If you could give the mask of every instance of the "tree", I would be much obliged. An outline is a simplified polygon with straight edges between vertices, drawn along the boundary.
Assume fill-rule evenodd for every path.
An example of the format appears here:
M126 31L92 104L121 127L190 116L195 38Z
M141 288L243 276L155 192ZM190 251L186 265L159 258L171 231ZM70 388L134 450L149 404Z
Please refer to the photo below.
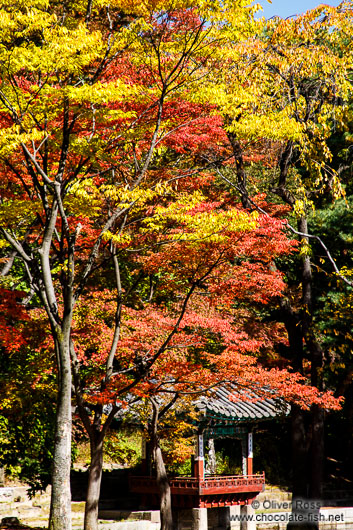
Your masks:
M123 231L132 206L152 194L164 194L157 186L160 174L151 170L155 151L171 139L172 132L182 127L189 118L180 104L174 111L174 101L179 98L188 106L188 91L196 92L205 64L217 50L215 42L238 37L250 29L252 8L247 8L245 0L210 5L206 2L181 4L176 11L172 2L161 7L153 2L132 5L118 2L97 4L89 0L85 6L75 1L36 0L29 8L21 2L1 2L1 88L0 93L2 130L0 152L3 176L1 188L1 232L8 252L3 274L7 273L13 263L21 264L24 282L33 304L45 308L54 342L58 373L58 395L50 522L50 530L70 529L70 489L69 484L71 425L71 390L72 378L70 353L74 358L74 344L71 336L73 311L94 270L104 264L110 244L103 240L110 230L119 227ZM107 382L112 371L113 347L107 365ZM95 503L88 501L88 512L96 513Z
M297 215L299 237L303 244L302 271L302 289L301 310L297 313L288 303L283 305L283 316L292 338L292 348L297 350L296 358L298 369L303 370L303 355L308 355L311 362L311 383L319 388L323 388L322 370L325 362L324 352L313 325L313 310L314 306L312 260L309 252L305 251L305 245L309 245L308 212L324 192L337 197L343 192L338 176L331 164L332 154L327 143L333 127L340 128L345 115L350 87L348 71L350 66L345 51L349 38L346 32L352 12L345 3L336 10L314 10L290 24L279 23L269 40L274 55L267 63L268 67L281 81L285 97L292 107L291 115L303 129L304 140L300 145L288 141L279 158L279 174L277 184L272 187L272 191L280 196L293 210ZM311 412L311 435L305 432L302 414L298 410L293 419L295 432L293 437L297 458L297 473L294 495L304 495L309 482L311 496L319 499L322 495L322 483L324 450L323 441L324 413L314 405ZM307 451L311 456L311 469L307 478L301 473L305 466ZM298 169L294 174L295 190L290 189L291 167ZM289 33L295 31L297 36L293 43L289 39ZM299 327L293 328L298 320L302 323ZM319 59L325 49L325 60ZM286 58L281 54L285 50ZM301 67L305 63L308 68ZM305 342L306 352L303 347Z
M208 344L209 334L214 337L227 327L221 314L213 313L210 304L213 298L228 306L236 295L250 298L267 299L282 286L280 277L261 264L260 259L265 256L264 238L268 241L273 255L291 250L291 243L279 235L280 222L277 226L259 225L257 238L254 233L257 223L235 207L209 216L209 206L200 193L196 191L193 196L178 193L179 201L165 207L156 207L154 215L149 217L139 216L139 222L132 225L134 232L128 244L124 241L116 251L114 263L120 279L121 291L118 318L116 323L116 291L100 287L98 291L91 290L90 297L83 297L75 312L73 334L80 366L75 372L81 417L91 437L93 424L97 442L91 444L93 464L90 469L96 488L91 502L97 506L103 454L103 440L111 421L119 408L124 405L124 396L127 392L140 396L153 395L155 385L161 385L161 378L170 382L174 378L175 386L192 387L194 377L200 378L200 359L188 353L188 346ZM233 341L233 348L212 362L213 372L206 366L202 377L204 389L208 380L215 381L228 379L227 371L237 360L236 349L253 351L260 345L258 340L247 340L247 335L229 326L226 342ZM109 381L102 380L102 368L110 354L110 345L113 341L118 325L119 339L116 343L112 374ZM235 276L226 280L222 275L236 254L241 264L233 267L233 272L244 280L237 285ZM112 405L109 416L103 419L103 406L106 402ZM244 261L250 254L258 262L251 265ZM129 289L129 269L133 271L135 279ZM201 299L197 307L191 305L194 297ZM263 285L261 292L257 289L260 281ZM250 270L255 276L246 279ZM275 232L279 237L271 242ZM120 272L119 263L125 267ZM258 238L263 245L259 249Z
M333 154L330 147L332 129L344 130L349 114L348 102L351 91L350 75L351 61L351 3L343 2L337 9L323 5L295 19L282 20L277 18L265 23L258 37L235 49L235 57L229 69L221 72L223 90L216 102L225 120L225 126L236 164L235 178L220 170L222 163L214 156L213 161L223 179L240 193L244 207L256 209L256 201L251 195L251 189L257 186L276 195L291 208L298 224L292 231L297 234L302 246L301 276L296 279L301 288L301 297L298 291L294 306L289 297L281 299L282 320L286 325L294 368L304 373L305 356L309 355L312 384L324 388L323 372L324 354L313 325L312 260L309 252L308 215L315 204L320 204L324 195L336 198L344 193L339 176L341 171L336 171L331 161ZM294 495L305 496L309 483L313 498L321 497L323 460L323 435L324 411L312 406L310 432L305 432L303 413L298 409L293 415L293 437L296 459L294 463L295 478ZM272 140L272 154L278 153L278 164L272 164L275 169L266 182L249 184L249 175L244 163L249 145L261 147L265 139ZM311 454L311 471L307 464L308 450ZM246 82L242 72L246 72Z

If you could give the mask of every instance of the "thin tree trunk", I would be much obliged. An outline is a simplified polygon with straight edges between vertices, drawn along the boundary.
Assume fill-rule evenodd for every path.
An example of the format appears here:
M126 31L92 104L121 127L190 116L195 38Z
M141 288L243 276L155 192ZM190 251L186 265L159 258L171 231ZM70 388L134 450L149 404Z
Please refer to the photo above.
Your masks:
M311 363L311 384L320 390L323 390L322 377L322 372L324 365L324 354L314 334L312 327L313 298L312 291L312 273L311 260L309 256L304 256L303 261L302 287L303 291L303 305L302 318L303 334L310 357ZM322 499L325 455L324 440L324 411L317 406L313 405L310 412L310 445L309 454L310 458L309 479L310 486L308 493L310 498L315 499ZM304 216L299 222L299 230L303 233L308 233L308 225L307 220Z
M173 524L171 500L171 492L162 453L159 442L158 433L158 405L155 400L151 400L153 408L153 415L151 429L150 429L152 449L156 470L156 476L160 499L161 530L173 530Z
M16 250L13 250L7 258L7 260L4 265L2 269L0 271L0 276L6 276L10 271L13 265L15 258L17 254Z
M293 496L317 498L322 498L324 455L324 412L314 405L311 410L309 426L305 423L305 414L296 407L293 407L292 418L292 447L293 469ZM312 324L312 269L310 256L302 256L302 311L294 312L289 303L282 299L281 306L283 318L287 330L294 369L302 373L303 349L304 338L311 356L312 367L311 374L311 384L321 390L321 372L323 365L323 353L313 335ZM280 175L278 181L278 187L272 190L288 204L293 207L295 200L291 193L287 190L287 181L289 169L293 161L293 141L288 141L280 157L279 162ZM233 150L237 172L237 188L240 192L243 206L248 209L249 204L242 150L240 143L232 133L228 133L228 137ZM308 224L306 216L302 216L298 221L298 231L304 234L308 233ZM308 242L307 238L302 237L302 241ZM310 454L310 466L308 464Z
M247 178L245 170L243 154L243 149L239 141L234 133L228 132L227 135L232 148L235 161L236 168L237 184L237 188L240 193L242 204L245 209L252 209L253 206L249 198L247 187Z
M310 456L311 468L310 497L314 499L322 499L323 491L324 470L325 458L324 432L325 414L324 410L316 405L311 406L311 451ZM311 384L321 390L323 390L322 372L324 364L324 354L320 346L314 337L309 335L307 342L308 348L311 354Z
M87 405L83 399L78 361L75 351L73 341L70 342L73 371L73 375L76 398L79 414L90 440L90 463L85 507L84 526L84 530L98 530L98 510L103 467L103 453L104 441L107 431L118 408L113 407L104 424L102 424L103 406L97 404L94 408L94 417L92 422L87 407Z
M308 459L307 436L305 422L305 412L294 404L292 407L291 420L292 459L293 477L293 484L292 488L293 498L307 498L309 489L308 466Z
M98 509L102 476L103 462L103 441L102 437L98 435L93 437L96 439L90 439L91 457L91 461L89 469L88 484L85 507L84 526L84 530L98 530Z
M56 420L56 428L54 450L52 478L51 504L49 522L49 530L71 530L71 495L70 480L71 458L71 438L72 424L71 401L71 373L69 345L60 343L57 347L60 364L59 375L59 387Z
M159 443L154 451L154 457L156 468L157 481L157 485L159 490L160 498L161 529L162 530L172 530L173 528L172 510L171 503L171 494L170 487L164 463L162 452Z
M295 407L293 411L292 420L293 487L293 514L306 516L305 528L318 528L315 518L318 514L318 508L310 513L301 514L301 509L296 506L296 499L299 499L299 505L302 499L321 499L322 491L324 456L324 412L314 405L309 414L309 421L305 423L305 414ZM302 259L302 308L300 314L300 336L302 345L304 339L310 356L311 364L311 384L321 390L321 380L320 371L323 365L323 353L317 342L312 329L312 312L313 308L312 285L312 269L310 256L305 255ZM307 219L304 215L298 222L298 231L304 233L308 233L308 226ZM299 527L303 529L303 525L294 524L288 525L292 528ZM301 354L304 349L301 345ZM301 240L307 241L306 237Z

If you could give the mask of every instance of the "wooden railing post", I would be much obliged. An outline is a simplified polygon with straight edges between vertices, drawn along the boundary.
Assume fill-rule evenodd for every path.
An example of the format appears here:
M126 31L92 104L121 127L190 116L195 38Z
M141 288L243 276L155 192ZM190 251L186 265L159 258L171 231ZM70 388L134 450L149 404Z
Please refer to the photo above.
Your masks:
M249 431L248 435L247 446L247 475L252 475L253 473L253 433Z

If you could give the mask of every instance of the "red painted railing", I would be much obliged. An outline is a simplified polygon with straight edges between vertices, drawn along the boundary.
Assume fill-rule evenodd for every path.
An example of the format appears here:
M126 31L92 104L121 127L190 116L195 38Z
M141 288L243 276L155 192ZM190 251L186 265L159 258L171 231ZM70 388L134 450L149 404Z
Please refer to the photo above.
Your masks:
M263 472L262 474L252 475L218 476L214 476L202 478L186 477L176 477L170 479L171 493L179 495L206 495L231 493L259 492L263 490L265 482L265 476ZM142 477L134 476L130 478L130 490L134 492L143 493L157 493L157 488L156 479L153 477Z

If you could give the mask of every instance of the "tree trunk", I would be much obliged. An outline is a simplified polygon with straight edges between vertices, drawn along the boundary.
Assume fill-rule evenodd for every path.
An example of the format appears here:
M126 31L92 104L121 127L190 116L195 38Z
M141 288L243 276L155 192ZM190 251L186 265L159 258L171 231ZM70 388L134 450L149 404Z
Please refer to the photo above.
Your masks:
M318 479L316 485L322 484L322 461L323 453L318 448L317 443L321 444L323 452L323 439L318 429L316 438L312 430L313 420L313 410L309 414L309 420L310 426L307 425L306 417L306 413L297 406L292 406L292 467L293 465L292 513L295 521L287 524L288 530L318 530L318 525L319 509L317 505L311 507L309 499L320 499L322 495L314 495L313 485L314 473L317 473L316 479ZM309 510L303 509L303 500L308 502ZM321 452L317 459L315 455L316 451ZM317 407L318 415L323 411ZM297 517L303 517L302 522ZM314 456L314 462L310 459Z
M307 437L305 421L305 412L297 406L293 404L291 415L291 429L292 451L293 486L292 487L293 498L307 498L309 489L308 464L308 457Z
M90 439L91 455L91 460L89 469L87 493L86 498L84 522L84 530L98 530L98 508L102 476L103 462L103 441L101 435L97 439Z
M84 523L84 530L98 530L98 511L103 468L103 458L104 440L108 429L117 411L117 407L113 406L107 418L103 421L103 404L98 404L94 406L87 404L83 398L82 391L82 383L80 377L78 359L77 359L73 342L70 342L72 361L74 386L75 388L76 401L82 423L89 437L90 443L90 464L88 476L88 481L86 497ZM105 388L105 382L101 387L102 392ZM94 414L92 419L91 414L93 408Z
M293 475L293 498L321 498L322 494L323 469L324 461L324 412L316 406L312 406L309 416L309 421L305 421L304 413L297 408L293 406L292 419L292 453ZM302 259L301 280L302 292L301 311L293 311L289 303L282 305L284 320L287 329L294 369L302 373L303 347L305 341L311 361L311 384L322 391L322 381L321 374L324 358L323 353L314 334L312 322L313 301L312 286L312 270L311 259L309 255L304 255ZM292 141L288 141L279 158L279 171L278 186L271 190L293 208L295 204L295 198L287 187L287 183L290 167L295 165L294 145ZM309 239L303 234L308 234L308 225L307 218L304 214L298 221L298 229L301 242L309 243ZM304 525L310 528L319 526L314 523ZM287 526L295 527L299 526L294 523ZM293 512L297 511L293 502Z
M162 452L159 443L154 449L154 458L156 467L157 483L158 488L160 497L160 506L161 526L161 530L173 530L173 524L171 502L171 494L170 487L164 463Z
M245 209L252 209L253 206L249 198L247 187L247 178L244 165L243 150L242 146L237 138L234 133L228 132L227 135L232 148L235 161L236 168L237 184L237 188L240 193L242 204Z
M317 517L319 513L318 508L309 512L303 513L301 508L296 505L297 498L300 506L302 499L322 499L322 491L324 456L324 413L318 406L312 406L309 415L309 421L305 422L305 414L296 407L293 407L292 424L293 478L293 506L292 510L294 515L304 515L306 528L318 528ZM323 364L323 353L314 335L312 327L312 310L313 306L312 285L312 269L310 256L302 256L302 308L300 312L300 331L294 332L294 337L297 333L301 341L301 359L303 352L303 339L305 341L311 362L311 384L321 390L321 371ZM298 231L305 234L309 232L307 220L304 215L298 222ZM295 523L287 526L304 530L302 525ZM302 241L307 241L307 237L301 236ZM294 340L291 346L293 352Z
M152 421L150 427L150 434L153 456L156 469L156 477L160 500L161 530L173 530L173 523L171 501L171 492L162 453L159 442L158 433L158 427L159 411L158 404L153 398L151 400L153 411Z
M316 405L313 405L311 410L312 424L311 449L311 477L309 494L311 499L322 499L323 493L323 487L324 467L325 457L324 434L324 419L325 415L324 410Z
M49 522L49 530L71 530L71 495L70 480L71 458L71 438L72 424L71 401L71 373L69 344L57 344L58 359L60 364L59 369L59 384L58 399L56 419L56 427L53 462L52 481L51 502Z
M312 405L311 410L311 450L310 454L311 470L310 490L309 493L311 498L316 499L322 499L324 473L325 455L324 432L325 414L324 410L316 405ZM315 337L309 335L307 343L311 356L311 384L316 387L321 391L323 390L322 372L324 365L324 355L322 350Z

